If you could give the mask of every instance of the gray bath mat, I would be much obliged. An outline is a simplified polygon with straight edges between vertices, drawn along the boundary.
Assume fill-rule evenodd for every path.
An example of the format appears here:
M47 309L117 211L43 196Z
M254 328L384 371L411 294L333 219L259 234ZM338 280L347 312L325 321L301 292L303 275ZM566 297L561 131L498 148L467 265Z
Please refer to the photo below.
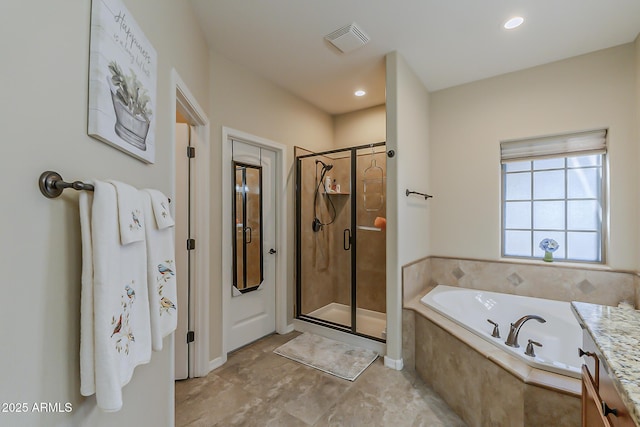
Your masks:
M361 348L305 332L274 350L275 353L282 356L306 365L347 380L353 381L372 363L376 360L378 354L373 351Z

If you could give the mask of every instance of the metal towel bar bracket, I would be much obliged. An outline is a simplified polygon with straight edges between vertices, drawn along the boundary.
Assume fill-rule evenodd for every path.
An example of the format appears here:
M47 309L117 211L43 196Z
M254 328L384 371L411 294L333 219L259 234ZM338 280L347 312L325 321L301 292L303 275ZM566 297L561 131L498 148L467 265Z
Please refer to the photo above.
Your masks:
M412 194L418 195L424 197L425 201L426 200L429 198L433 198L433 196L427 194L414 191L411 191L407 189L406 191L406 195L407 197Z
M56 172L50 171L45 171L40 175L39 182L39 188L43 195L48 198L55 198L61 195L65 188L71 188L78 190L94 191L93 185L87 184L80 181L66 182L62 179L61 175Z

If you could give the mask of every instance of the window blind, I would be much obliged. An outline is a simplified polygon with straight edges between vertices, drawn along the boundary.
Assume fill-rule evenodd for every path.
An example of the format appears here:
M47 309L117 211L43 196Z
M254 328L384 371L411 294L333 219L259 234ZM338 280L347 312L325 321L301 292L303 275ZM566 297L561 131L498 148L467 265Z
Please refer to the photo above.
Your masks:
M578 155L601 154L606 153L607 146L606 143L607 129L596 130L552 136L503 141L500 143L501 155L501 162L503 163L544 158L559 157L570 155Z

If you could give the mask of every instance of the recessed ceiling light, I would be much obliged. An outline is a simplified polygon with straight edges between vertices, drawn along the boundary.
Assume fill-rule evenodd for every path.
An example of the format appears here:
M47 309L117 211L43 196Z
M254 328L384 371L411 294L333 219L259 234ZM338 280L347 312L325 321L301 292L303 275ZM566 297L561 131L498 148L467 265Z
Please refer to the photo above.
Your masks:
M513 29L519 26L524 22L524 18L517 16L519 17L514 17L510 19L504 24L504 28L507 29Z
M354 95L360 97L364 96L367 93L363 90L358 90L354 92Z

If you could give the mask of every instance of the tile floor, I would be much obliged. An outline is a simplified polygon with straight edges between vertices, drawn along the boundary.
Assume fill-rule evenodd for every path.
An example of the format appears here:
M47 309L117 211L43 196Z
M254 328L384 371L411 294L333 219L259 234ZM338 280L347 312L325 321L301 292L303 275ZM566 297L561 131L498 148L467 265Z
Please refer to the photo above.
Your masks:
M272 335L230 354L227 363L203 378L197 378L176 382L176 427L225 426L391 426L395 427L412 426L465 426L464 422L450 410L446 403L418 378L405 370L397 371L383 367L382 357L378 359L353 382L341 379L274 354L272 350L300 334L294 331L286 335Z

